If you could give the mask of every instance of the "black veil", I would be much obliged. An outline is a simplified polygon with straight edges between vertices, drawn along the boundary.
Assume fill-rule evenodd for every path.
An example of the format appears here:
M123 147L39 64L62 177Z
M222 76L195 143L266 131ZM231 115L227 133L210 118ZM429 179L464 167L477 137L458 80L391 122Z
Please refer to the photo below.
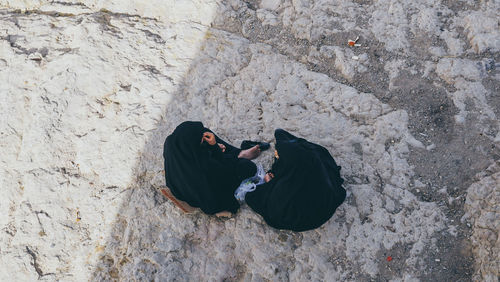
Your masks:
M275 130L276 146L279 156L275 161L272 167L273 179L269 182L258 186L256 190L247 194L245 200L252 209L261 215L269 225L278 229L286 229L296 231L303 231L317 228L330 219L339 205L344 201L346 194L345 190L342 186L343 180L340 175L340 168L326 148L297 137L281 129Z
M164 159L166 183L175 197L194 207L198 207L208 214L213 214L225 210L234 213L238 210L239 204L233 195L235 190L243 179L252 175L256 170L255 166L250 160L236 159L240 150L225 142L216 136L217 143L226 145L226 153L223 153L217 145L210 146L206 142L200 144L204 132L213 132L209 129L204 127L201 122L187 121L179 125L166 139L164 146ZM240 175L242 166L248 175Z

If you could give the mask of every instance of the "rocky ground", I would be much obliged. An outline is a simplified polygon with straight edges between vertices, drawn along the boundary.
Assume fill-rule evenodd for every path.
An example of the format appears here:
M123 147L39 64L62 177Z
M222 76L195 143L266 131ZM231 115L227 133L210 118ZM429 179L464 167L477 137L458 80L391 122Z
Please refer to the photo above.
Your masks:
M171 280L322 281L499 281L500 162L500 1L406 1L303 1L299 0L223 1L95 1L28 1L0 0L0 174L3 196L0 200L0 281ZM183 120L199 120L235 145L245 139L272 141L274 129L280 127L326 147L342 167L348 197L330 221L317 230L299 233L272 229L245 205L233 218L224 220L198 213L185 216L156 190L164 184L162 150L164 138ZM257 161L269 168L273 152L266 152ZM349 46L346 42L359 36L358 46Z

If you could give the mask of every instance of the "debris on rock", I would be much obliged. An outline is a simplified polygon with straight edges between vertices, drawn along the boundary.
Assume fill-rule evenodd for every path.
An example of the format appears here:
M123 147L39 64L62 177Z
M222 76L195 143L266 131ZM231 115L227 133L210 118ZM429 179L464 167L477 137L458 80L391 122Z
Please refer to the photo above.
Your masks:
M360 47L361 45L362 44L357 44L358 39L359 41L359 36L357 36L355 40L348 40L348 45L352 47Z

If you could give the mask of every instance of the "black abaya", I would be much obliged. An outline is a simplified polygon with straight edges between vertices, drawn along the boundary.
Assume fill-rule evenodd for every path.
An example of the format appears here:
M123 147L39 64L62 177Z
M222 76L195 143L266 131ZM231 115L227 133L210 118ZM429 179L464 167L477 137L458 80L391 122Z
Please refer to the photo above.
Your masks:
M343 180L340 175L340 167L325 148L301 138L298 138L283 130L279 129L275 131L276 149L279 155L272 167L273 178L268 182L258 186L256 190L246 194L245 200L252 209L263 216L264 220L271 226L278 229L286 229L296 231L304 231L314 229L320 226L330 219L339 205L345 200L346 192L342 186Z
M228 211L235 213L240 205L234 197L234 192L243 179L250 177L256 173L256 165L249 160L236 157L241 150L225 142L216 136L216 142L225 145L226 149L224 154L216 143L212 146L205 142L200 144L204 132L212 132L200 122L187 121L177 126L173 133L166 138L163 154L164 158L166 183L175 197L194 207L198 207L208 214L214 214L221 211Z

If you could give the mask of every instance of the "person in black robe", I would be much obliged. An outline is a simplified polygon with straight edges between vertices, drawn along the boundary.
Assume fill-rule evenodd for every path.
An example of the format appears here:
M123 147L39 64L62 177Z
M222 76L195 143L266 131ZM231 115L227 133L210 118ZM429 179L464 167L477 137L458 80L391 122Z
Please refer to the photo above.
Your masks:
M228 211L235 214L239 207L239 203L234 197L234 192L242 180L252 176L256 173L257 167L250 159L256 158L260 153L259 144L246 150L239 149L225 142L218 137L209 129L204 127L201 122L186 121L179 125L165 140L163 153L164 159L166 183L174 197L186 202L193 207L198 207L207 214L215 214Z
M257 186L256 190L246 194L245 201L254 211L261 215L270 226L279 229L285 229L299 232L314 229L321 226L331 218L337 207L345 200L346 192L342 185L344 181L340 175L340 168L327 150L321 146L296 137L282 129L277 129L275 133L276 143L275 159L271 170L265 177L266 183Z

